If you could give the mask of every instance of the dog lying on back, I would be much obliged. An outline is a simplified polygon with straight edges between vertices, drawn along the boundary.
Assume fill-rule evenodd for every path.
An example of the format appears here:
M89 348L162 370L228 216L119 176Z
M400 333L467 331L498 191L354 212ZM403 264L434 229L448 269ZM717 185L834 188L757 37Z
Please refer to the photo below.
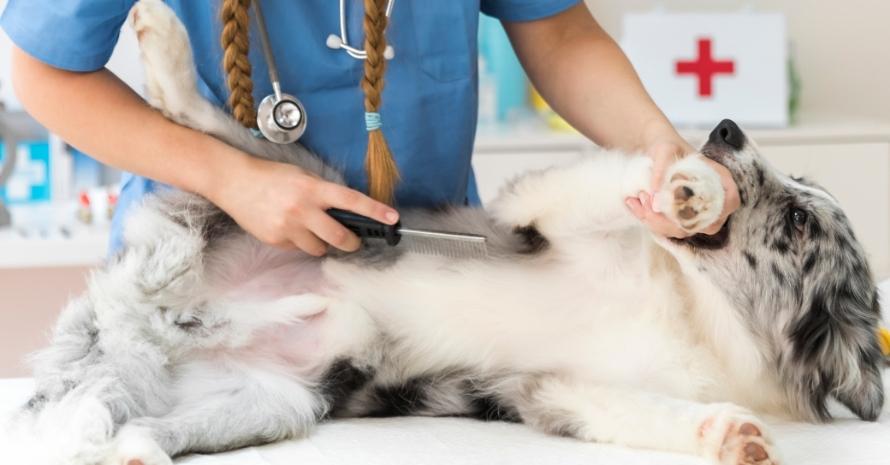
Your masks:
M127 224L125 251L91 278L88 291L63 310L51 346L36 356L36 393L15 419L18 432L42 443L29 451L29 460L81 464L171 464L171 457L192 452L215 452L307 435L318 421L341 416L454 415L523 422L541 431L592 441L695 454L721 464L778 464L768 430L754 412L809 421L829 421L826 402L833 397L864 420L875 420L882 408L881 355L875 337L879 315L878 298L865 257L838 203L819 186L775 172L734 122L718 124L700 152L673 164L656 199L662 211L685 230L695 234L716 220L724 203L719 176L701 160L705 156L728 167L738 185L742 205L717 235L675 240L651 236L626 209L623 199L646 189L650 174L650 159L606 151L573 164L524 175L505 187L490 209L455 208L446 212L403 211L403 223L410 226L472 232L489 237L488 257L460 259L424 256L370 243L357 253L319 258L265 246L240 229L226 214L196 195L168 192L149 199ZM210 134L255 156L299 165L329 180L342 182L341 176L299 145L283 146L259 140L198 94L188 39L174 13L158 0L137 3L132 24L139 34L152 104L174 121Z

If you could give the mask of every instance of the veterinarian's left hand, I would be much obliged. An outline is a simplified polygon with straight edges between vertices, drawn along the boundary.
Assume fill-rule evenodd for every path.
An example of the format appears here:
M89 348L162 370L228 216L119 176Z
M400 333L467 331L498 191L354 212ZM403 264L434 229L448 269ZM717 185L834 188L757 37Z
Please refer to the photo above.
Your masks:
M651 198L653 193L657 191L663 182L664 175L670 165L687 154L695 151L687 142L682 141L673 141L657 142L649 146L646 152L653 160L653 174L649 193L644 193L638 198L627 198L627 203L632 213L646 225L654 233L667 237L682 238L690 235L662 214L653 210ZM718 221L705 230L704 234L715 234L719 232L726 220L740 205L740 200L737 186L727 168L707 158L707 163L711 165L720 176L725 192L724 208Z

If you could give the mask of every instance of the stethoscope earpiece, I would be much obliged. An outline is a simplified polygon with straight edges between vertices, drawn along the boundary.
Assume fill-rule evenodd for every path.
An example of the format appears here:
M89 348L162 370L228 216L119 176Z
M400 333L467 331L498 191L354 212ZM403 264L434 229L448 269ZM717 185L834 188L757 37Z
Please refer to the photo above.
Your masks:
M349 44L346 28L345 0L339 0L340 26L340 34L330 34L326 40L326 45L332 49L341 49L354 58L362 60L367 59L367 54L365 50L355 48ZM383 54L385 59L390 60L394 58L395 54L393 47L388 44ZM386 5L385 16L390 19L395 0L389 0Z
M348 45L343 38L335 34L330 34L326 41L326 46L331 49L344 49L348 54L354 58L363 60L367 58L367 51L356 49ZM395 55L394 49L391 45L387 45L384 52L384 58L391 61Z

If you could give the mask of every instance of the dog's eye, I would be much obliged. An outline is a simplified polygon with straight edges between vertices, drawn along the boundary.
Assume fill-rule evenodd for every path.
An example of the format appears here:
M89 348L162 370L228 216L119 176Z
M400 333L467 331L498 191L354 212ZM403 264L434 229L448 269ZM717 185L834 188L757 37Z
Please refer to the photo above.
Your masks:
M794 226L798 231L803 232L803 231L808 219L808 213L798 208L794 208L791 212L791 219Z

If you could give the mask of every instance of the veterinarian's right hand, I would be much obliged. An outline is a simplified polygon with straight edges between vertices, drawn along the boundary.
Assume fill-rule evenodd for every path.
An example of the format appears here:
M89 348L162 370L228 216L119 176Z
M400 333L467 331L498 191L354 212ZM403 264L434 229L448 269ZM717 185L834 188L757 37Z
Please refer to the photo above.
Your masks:
M292 165L267 161L249 157L238 157L237 166L229 166L204 194L210 200L231 215L240 226L264 243L283 248L297 248L313 256L324 255L329 245L344 251L356 251L361 245L358 237L327 214L326 209L337 208L350 211L387 224L394 224L398 219L398 212L392 208L350 188L323 180L312 174Z

